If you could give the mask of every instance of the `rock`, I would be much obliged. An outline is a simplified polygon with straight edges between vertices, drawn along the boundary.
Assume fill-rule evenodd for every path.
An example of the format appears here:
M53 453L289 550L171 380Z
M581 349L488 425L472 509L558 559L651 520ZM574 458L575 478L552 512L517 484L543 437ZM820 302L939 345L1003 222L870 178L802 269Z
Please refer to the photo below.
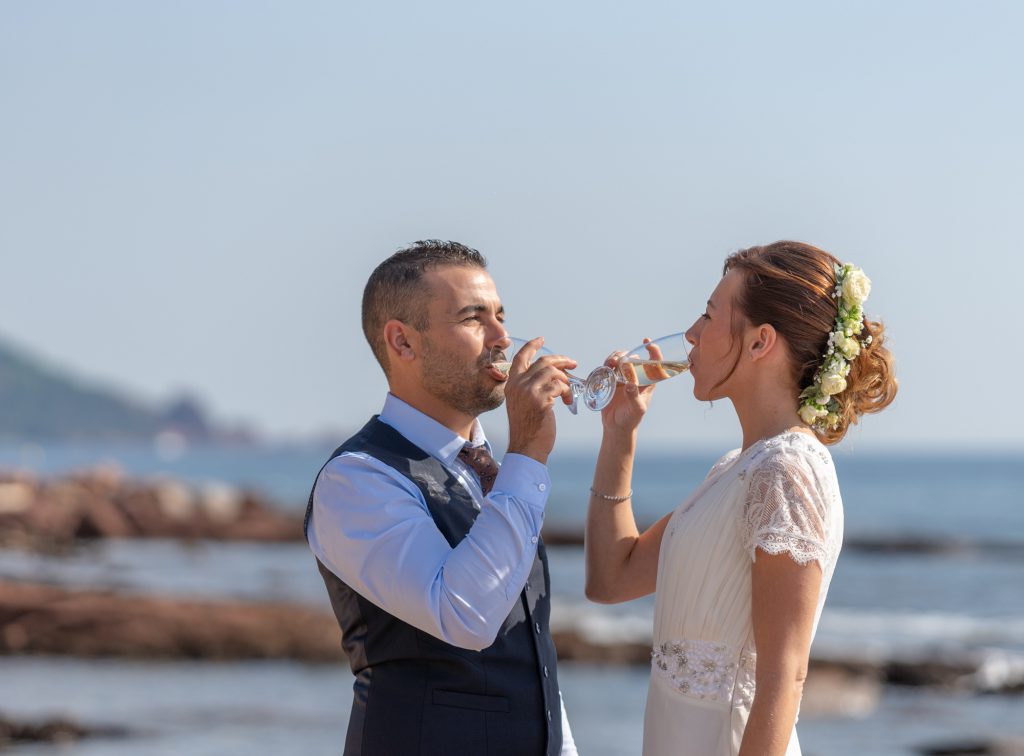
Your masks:
M34 722L20 722L0 715L0 750L6 746L21 745L32 743L43 743L66 744L88 737L120 737L128 734L125 729L108 727L87 727L66 719L56 719Z
M82 540L112 538L154 538L287 541L302 540L302 514L281 512L255 495L224 485L209 485L200 491L178 481L144 482L125 480L118 474L97 471L89 474L44 481L0 477L0 546L51 551L65 550Z
M970 756L977 755L1006 756L1024 756L1024 739L1002 739L998 740L978 739L966 739L962 741L931 744L922 746L917 749L917 753L927 756Z
M650 665L651 647L649 643L637 642L624 642L609 644L596 642L577 630L573 629L552 629L552 636L559 660L603 664L635 664Z
M801 716L823 716L864 717L876 710L882 695L882 675L874 669L853 668L843 665L818 662L812 660L805 685L801 705Z
M267 659L293 659L310 662L335 662L344 659L340 644L340 633L333 615L303 606L281 603L256 604L236 601L199 601L116 594L103 591L73 591L46 585L0 581L0 653L73 655L80 657L115 657L216 660Z

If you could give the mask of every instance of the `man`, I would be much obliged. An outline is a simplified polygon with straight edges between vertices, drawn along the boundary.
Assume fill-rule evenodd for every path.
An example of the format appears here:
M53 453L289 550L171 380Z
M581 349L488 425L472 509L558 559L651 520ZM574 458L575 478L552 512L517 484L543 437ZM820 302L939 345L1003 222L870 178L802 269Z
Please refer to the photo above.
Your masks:
M549 632L550 595L547 562L540 532L550 482L545 463L555 441L554 400L571 398L565 372L577 363L562 356L544 356L530 364L543 340L535 339L513 358L507 377L493 365L510 345L504 325L504 309L481 254L455 242L424 241L394 254L375 269L363 291L363 330L390 388L382 412L337 450L317 477L307 510L306 535L324 579L356 680L345 750L346 756L520 756L576 754L557 684L555 652ZM510 444L499 472L477 417L506 401Z

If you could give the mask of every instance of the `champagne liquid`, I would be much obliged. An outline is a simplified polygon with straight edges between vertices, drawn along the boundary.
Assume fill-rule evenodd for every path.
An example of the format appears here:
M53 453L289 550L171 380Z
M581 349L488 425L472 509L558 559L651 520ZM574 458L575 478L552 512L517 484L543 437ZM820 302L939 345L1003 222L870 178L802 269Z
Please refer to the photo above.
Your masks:
M642 386L651 384L666 380L689 370L689 362L685 360L662 360L631 358L625 358L622 363L634 366L638 384Z
M503 374L508 375L511 365L511 361L501 361L499 362L494 362L493 367Z

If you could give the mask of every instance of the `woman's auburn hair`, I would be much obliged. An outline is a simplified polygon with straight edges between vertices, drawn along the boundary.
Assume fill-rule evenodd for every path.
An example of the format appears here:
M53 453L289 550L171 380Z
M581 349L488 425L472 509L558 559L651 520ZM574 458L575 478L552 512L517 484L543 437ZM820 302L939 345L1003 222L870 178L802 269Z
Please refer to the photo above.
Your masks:
M835 269L841 262L831 254L810 244L793 241L779 241L772 244L748 248L729 255L724 262L723 275L733 270L741 272L743 280L736 298L736 306L750 324L770 324L786 342L791 359L792 375L800 391L810 385L825 356L829 335L834 328L839 305L833 294L837 284ZM834 444L842 439L851 425L856 424L861 415L881 411L893 401L897 392L893 355L887 347L884 324L864 317L862 339L871 336L870 342L862 345L860 354L851 361L846 390L834 396L840 406L839 421L835 428L815 431L824 444Z

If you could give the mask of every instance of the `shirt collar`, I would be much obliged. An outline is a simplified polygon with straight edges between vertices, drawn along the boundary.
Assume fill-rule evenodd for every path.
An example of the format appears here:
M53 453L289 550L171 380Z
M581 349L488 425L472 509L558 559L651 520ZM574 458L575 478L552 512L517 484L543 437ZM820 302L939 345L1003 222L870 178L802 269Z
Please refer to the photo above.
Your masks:
M381 421L391 426L411 442L447 466L451 466L467 440L427 415L413 407L389 392L379 416ZM490 447L479 420L475 418L471 438L472 445Z

